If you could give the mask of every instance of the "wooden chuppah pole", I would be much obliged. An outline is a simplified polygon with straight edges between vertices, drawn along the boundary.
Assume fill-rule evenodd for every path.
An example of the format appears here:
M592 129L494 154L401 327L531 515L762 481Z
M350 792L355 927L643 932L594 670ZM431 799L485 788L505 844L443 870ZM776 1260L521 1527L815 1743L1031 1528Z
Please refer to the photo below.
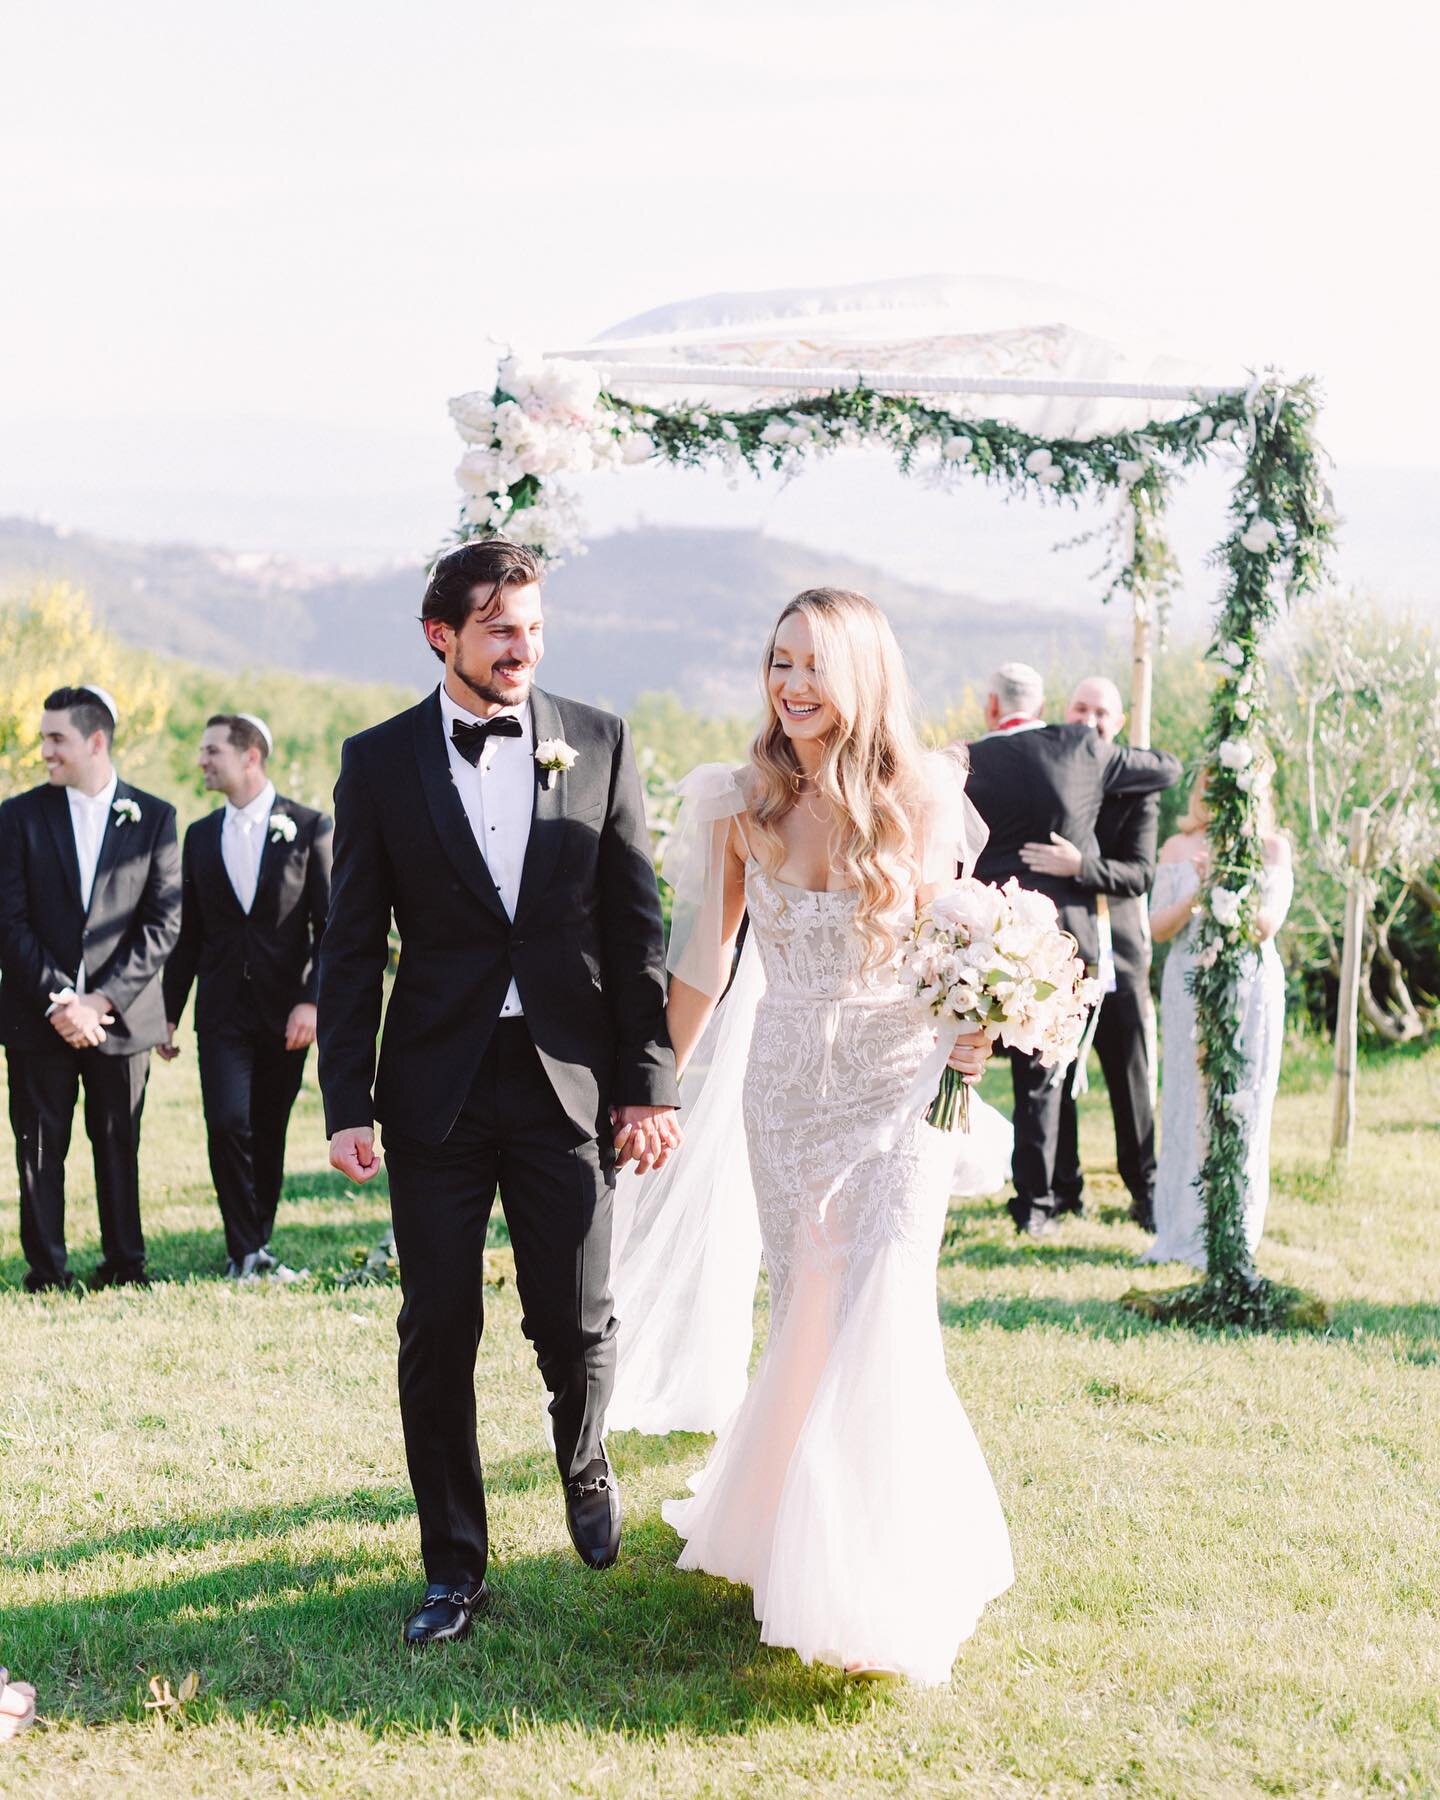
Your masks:
M1133 747L1150 748L1153 689L1153 650L1151 609L1148 595L1138 590L1133 599L1130 717L1128 738Z
M1341 969L1337 999L1332 1096L1331 1158L1349 1158L1356 1117L1356 1073L1358 1049L1358 1011L1367 887L1366 863L1369 809L1361 807L1351 814Z

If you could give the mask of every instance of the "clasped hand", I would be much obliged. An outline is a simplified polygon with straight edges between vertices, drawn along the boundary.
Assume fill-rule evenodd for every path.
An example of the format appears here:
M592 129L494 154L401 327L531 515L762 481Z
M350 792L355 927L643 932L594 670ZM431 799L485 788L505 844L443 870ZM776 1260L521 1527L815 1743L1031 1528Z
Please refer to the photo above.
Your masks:
M49 1022L67 1045L77 1049L96 1047L105 1041L107 1034L105 1027L114 1023L114 1016L107 998L102 994L81 994L55 1006L49 1015Z
M680 1146L683 1136L674 1107L622 1106L611 1109L611 1118L615 1133L614 1144L617 1168L633 1162L637 1174L645 1174L663 1168L671 1153Z

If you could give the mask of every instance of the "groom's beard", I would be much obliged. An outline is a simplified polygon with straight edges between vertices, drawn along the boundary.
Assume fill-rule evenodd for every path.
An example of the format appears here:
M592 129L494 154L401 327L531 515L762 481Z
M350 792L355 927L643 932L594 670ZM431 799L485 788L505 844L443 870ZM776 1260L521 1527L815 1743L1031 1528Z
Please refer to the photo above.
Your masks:
M488 679L496 669L518 669L520 665L503 661L493 665L486 673L487 679L477 680L471 676L458 659L453 667L453 673L470 692L487 703L500 706L518 706L528 699L534 669L525 670L522 681L504 687Z

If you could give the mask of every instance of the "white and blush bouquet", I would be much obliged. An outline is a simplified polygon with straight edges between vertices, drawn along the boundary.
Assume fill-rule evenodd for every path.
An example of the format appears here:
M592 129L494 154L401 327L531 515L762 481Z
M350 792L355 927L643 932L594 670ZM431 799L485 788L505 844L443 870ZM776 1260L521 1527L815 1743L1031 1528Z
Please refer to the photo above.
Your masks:
M951 1044L960 1032L979 1027L1009 1048L1038 1056L1043 1066L1063 1065L1075 1055L1090 1007L1099 996L1099 984L1087 977L1073 937L1061 929L1055 904L1046 896L1022 887L1013 876L1003 888L968 877L923 907L897 957L900 983L936 1021ZM969 1129L969 1090L962 1076L947 1064L925 1118L940 1130Z

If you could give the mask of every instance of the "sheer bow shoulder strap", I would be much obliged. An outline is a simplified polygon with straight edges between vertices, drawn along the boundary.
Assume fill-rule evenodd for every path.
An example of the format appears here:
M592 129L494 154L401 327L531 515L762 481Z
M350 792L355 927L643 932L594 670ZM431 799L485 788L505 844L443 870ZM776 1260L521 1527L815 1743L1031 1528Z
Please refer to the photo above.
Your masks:
M989 836L988 827L966 792L969 759L963 745L925 754L923 768L927 805L921 862L921 882L925 885L949 886L961 874L969 877Z
M703 764L694 769L678 786L681 808L677 824L664 846L660 871L673 893L667 967L672 975L711 998L722 993L730 975L730 957L725 954L723 923L726 848L732 821L745 812L747 802L740 778L743 770L724 764Z

